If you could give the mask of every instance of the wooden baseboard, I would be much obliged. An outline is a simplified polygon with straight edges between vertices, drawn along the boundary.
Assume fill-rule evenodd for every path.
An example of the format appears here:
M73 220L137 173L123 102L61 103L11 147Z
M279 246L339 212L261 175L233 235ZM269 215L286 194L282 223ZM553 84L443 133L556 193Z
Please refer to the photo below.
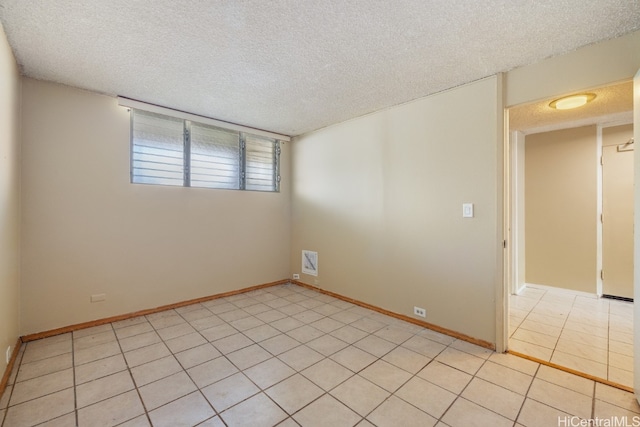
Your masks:
M11 358L0 383L0 399L4 392L20 349L22 343L88 328L140 316L147 315L167 310L235 295L256 290L289 283L316 291L353 304L441 333L491 350L495 350L495 344L482 340L408 316L400 314L357 300L295 280L284 279L277 281L204 297L193 299L135 312L86 322L42 332L26 335L18 339L14 348ZM629 392L634 392L633 388L601 378L597 377L540 359L510 350L507 353L532 361L601 383Z
M479 339L445 328L401 314L396 313L391 311L338 294L330 291L324 290L297 280L291 280L291 283L307 288L312 289L319 292L354 304L410 323L415 324L440 333L492 350L495 350L495 344Z
M588 374L560 365L521 353L512 350L508 350L507 353L522 358L569 373L578 376L601 383L607 385L626 391L633 393L634 389L630 387L605 379Z
M329 291L307 284L298 280L283 279L278 281L263 284L218 294L184 301L154 308L81 323L37 333L26 335L21 338L22 342L27 342L88 328L144 315L147 315L167 310L239 294L282 284L290 283L316 291L395 318L465 341L475 344L488 349L495 350L495 345L489 342L482 340L442 327L404 315L400 314Z
M5 391L8 382L12 372L16 360L19 353L22 342L19 337L14 347L11 357L0 382L0 399L1 399Z
M32 334L21 337L22 342L27 342L88 328L144 315L147 315L167 310L226 297L282 284L289 283L288 279L277 281L253 286L227 292L166 305L158 307L110 317L81 323Z

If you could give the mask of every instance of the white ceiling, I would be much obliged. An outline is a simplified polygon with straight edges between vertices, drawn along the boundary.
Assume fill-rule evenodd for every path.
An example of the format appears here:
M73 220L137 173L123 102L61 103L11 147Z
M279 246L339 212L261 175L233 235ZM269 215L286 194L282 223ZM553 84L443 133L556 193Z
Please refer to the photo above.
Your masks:
M0 0L0 19L24 75L114 95L118 95L210 117L290 135L296 135L556 55L640 29L640 1L630 0L309 0Z

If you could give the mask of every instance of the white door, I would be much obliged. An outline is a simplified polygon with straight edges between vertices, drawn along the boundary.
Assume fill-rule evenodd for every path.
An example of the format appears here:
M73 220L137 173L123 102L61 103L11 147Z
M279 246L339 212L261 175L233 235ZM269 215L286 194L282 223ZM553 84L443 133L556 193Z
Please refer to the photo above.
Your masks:
M623 145L628 141L620 141L620 145L603 146L602 161L602 176L603 218L602 231L603 295L626 298L632 299L634 294L633 289L633 271L634 187L634 156L633 145Z

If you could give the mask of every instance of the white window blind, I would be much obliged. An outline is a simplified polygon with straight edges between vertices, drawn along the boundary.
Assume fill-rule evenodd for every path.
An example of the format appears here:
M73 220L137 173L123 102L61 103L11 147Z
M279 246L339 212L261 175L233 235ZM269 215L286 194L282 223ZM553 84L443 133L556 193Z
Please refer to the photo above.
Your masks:
M184 128L183 120L176 119L158 114L136 110L132 110L133 117L132 136L132 182L140 183L183 186L184 176L184 146L183 142Z
M239 189L241 184L240 179L240 146L239 133L209 126L192 123L191 128L191 187L198 187Z
M246 159L245 168L245 186L247 190L268 191L274 191L277 184L276 163L276 151L278 148L271 140L264 138L251 135L245 136L245 155Z
M147 111L131 109L131 182L135 183L227 189L232 189L279 192L279 141L273 138L265 137Z

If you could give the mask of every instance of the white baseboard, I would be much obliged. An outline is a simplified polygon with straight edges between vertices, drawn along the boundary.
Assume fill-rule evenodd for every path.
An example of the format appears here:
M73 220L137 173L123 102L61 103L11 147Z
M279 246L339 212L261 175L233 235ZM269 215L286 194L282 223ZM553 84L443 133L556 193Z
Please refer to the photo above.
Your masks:
M552 292L557 293L566 293L585 297L594 298L598 298L598 296L595 292L593 293L562 288L555 287L546 285L537 284L525 283L523 288L530 288L543 290ZM519 289L518 293L522 292Z

